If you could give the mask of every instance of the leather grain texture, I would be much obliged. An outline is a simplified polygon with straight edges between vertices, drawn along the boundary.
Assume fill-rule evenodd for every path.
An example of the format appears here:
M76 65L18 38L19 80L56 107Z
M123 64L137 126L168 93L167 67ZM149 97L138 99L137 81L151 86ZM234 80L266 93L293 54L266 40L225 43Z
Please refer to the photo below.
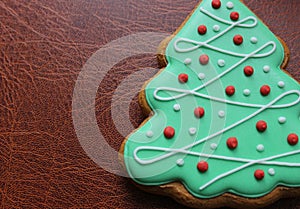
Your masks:
M172 34L197 4L197 0L150 0L146 1L136 0L17 0L1 0L0 5L0 201L1 208L166 208L185 208L169 198L145 193L136 188L129 180L106 171L91 160L81 147L74 128L72 118L72 97L76 80L84 64L96 51L109 42L127 35L140 32L160 32ZM120 109L120 114L125 114L128 110L132 129L117 127L113 120L111 109L114 93L120 84L129 76L146 67L151 68L147 74L137 76L134 85L141 88L144 82L155 74L159 68L154 53L131 57L121 61L110 70L99 86L96 98L95 112L99 127L107 142L117 151L125 137L146 118L138 104L137 93L129 89L122 90L117 99L121 104L131 94L136 95L130 103L129 109ZM270 28L273 32L285 41L291 52L290 61L286 70L296 79L300 81L300 0L244 0L245 4L257 14ZM300 208L300 198L281 199L267 208Z

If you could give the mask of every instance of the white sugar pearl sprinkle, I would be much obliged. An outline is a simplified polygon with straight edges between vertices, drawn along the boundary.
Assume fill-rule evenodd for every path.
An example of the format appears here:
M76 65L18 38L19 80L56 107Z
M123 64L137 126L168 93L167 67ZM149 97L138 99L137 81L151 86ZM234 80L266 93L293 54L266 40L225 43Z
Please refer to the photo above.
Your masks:
M258 144L256 148L258 150L256 151L263 152L265 148L264 149L264 145L260 144L259 145Z
M178 110L179 112L181 108L179 104L174 104L173 108L175 112L176 111L177 112Z
M266 65L263 67L263 71L266 73L270 72L270 66Z
M251 93L252 92L248 89L245 89L243 92L243 93L245 96L249 96Z
M286 118L284 117L280 117L279 116L278 121L280 124L284 124L286 122Z
M216 143L212 143L210 146L210 147L212 150L216 150L216 149L218 145Z
M204 73L199 73L198 76L199 79L202 80L206 78L204 77L206 77Z
M225 116L225 112L221 110L221 111L218 112L218 116L221 118L224 118Z
M220 31L220 26L218 25L214 25L213 28L214 31L216 32Z
M179 166L183 166L184 164L184 160L182 159L178 159L176 162L177 165Z
M195 128L190 128L189 131L190 136L191 135L195 135L197 131L197 129Z
M223 59L219 59L218 61L218 65L221 67L225 66L225 61Z
M278 83L278 87L283 88L284 88L285 84L283 81L279 81Z
M152 131L148 131L147 130L146 135L148 138L152 138L153 136L153 132Z
M187 65L191 64L192 60L190 58L186 58L184 61L184 64Z
M275 174L275 170L272 168L271 167L268 171L268 174L272 176L276 175Z
M255 37L251 37L250 41L252 44L256 44L258 41L259 40Z
M229 1L226 5L226 6L228 9L232 9L234 6L234 4L233 3Z

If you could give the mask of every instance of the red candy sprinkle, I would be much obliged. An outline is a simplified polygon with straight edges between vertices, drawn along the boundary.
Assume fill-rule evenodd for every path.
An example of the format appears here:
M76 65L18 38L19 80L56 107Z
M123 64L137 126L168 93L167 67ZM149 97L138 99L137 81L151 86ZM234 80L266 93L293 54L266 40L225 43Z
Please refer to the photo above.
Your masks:
M199 163L198 161L197 168L197 169L202 173L206 172L208 169L208 163L205 161L200 161Z
M200 107L197 107L196 109L195 107L194 114L197 118L202 118L204 116L205 112L204 108Z
M291 134L289 134L287 140L290 145L292 145L292 146L297 144L299 139L298 135L293 133Z
M257 180L262 180L263 179L265 175L263 170L258 169L258 170L255 171L254 175Z
M235 87L233 86L230 86L226 87L225 91L228 96L232 96L235 92Z
M229 149L234 149L238 146L238 142L237 138L233 137L231 137L227 139L227 142L226 142Z
M261 95L265 96L269 95L269 94L271 90L270 86L266 85L263 85L260 89L260 91Z
M250 66L246 66L244 69L244 73L246 76L250 76L253 75L254 71L253 67Z
M186 83L188 80L188 75L183 73L179 75L178 78L179 82L182 83Z
M207 30L207 27L204 25L200 25L198 28L198 32L201 36L202 35L206 34Z
M259 121L258 121L256 125L256 129L260 132L264 132L267 128L267 123L265 121L261 120Z
M221 1L219 0L213 0L212 3L212 7L215 9L219 9L221 6Z
M200 64L204 65L208 64L209 60L209 59L208 55L204 54L202 55L201 55L199 59L200 63Z
M235 45L241 45L243 42L243 37L240 35L235 35L233 39L233 41Z
M237 12L232 12L230 15L231 20L235 21L239 19L239 13Z
M167 126L164 130L164 135L167 139L171 139L175 134L175 131L173 127L169 126Z

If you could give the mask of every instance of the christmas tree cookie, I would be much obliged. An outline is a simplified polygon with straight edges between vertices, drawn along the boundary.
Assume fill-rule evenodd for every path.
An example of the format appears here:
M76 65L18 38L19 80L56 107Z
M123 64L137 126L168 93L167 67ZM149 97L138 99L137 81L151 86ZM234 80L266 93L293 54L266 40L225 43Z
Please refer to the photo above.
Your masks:
M261 207L289 194L300 194L300 84L282 70L288 59L286 46L239 0L202 0L190 16L165 45L165 56L159 60L167 66L152 79L146 83L141 95L141 103L144 108L153 112L147 120L124 141L120 151L124 154L124 164L128 173L138 186L150 192L167 195L188 206L202 208L209 208L225 206L238 207Z

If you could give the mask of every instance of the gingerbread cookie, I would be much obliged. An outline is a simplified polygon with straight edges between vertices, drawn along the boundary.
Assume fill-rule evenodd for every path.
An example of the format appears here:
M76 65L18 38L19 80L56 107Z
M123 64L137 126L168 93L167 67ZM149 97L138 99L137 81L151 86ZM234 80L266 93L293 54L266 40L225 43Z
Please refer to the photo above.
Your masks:
M261 207L271 203L281 197L300 194L300 145L299 141L300 131L300 84L281 69L287 64L288 51L285 45L239 0L203 0L174 35L160 46L160 50L165 50L165 56L159 59L161 63L167 65L154 78L147 82L141 94L141 104L144 109L154 113L124 141L120 151L124 154L124 163L128 173L137 185L147 191L170 196L182 204L197 208L211 208L224 206L239 207Z

